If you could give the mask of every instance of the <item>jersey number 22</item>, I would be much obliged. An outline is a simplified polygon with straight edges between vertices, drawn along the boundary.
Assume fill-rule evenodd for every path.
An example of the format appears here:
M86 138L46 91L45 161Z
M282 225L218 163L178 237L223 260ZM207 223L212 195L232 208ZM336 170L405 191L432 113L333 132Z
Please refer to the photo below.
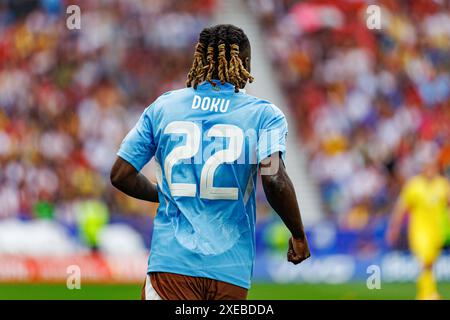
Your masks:
M243 130L236 126L225 124L216 124L209 129L206 133L208 137L222 137L229 138L229 143L227 148L217 152L207 159L203 166L201 173L200 186L200 198L214 200L238 200L238 188L232 187L214 187L213 182L216 169L223 163L228 162L232 162L238 159L242 152L244 139ZM185 144L174 148L167 156L164 161L164 170L167 182L172 196L177 196L196 197L196 185L189 183L176 183L172 181L172 170L174 165L181 160L185 159L189 159L195 156L199 150L201 141L202 134L198 125L190 121L175 121L168 124L163 132L166 134L186 134Z

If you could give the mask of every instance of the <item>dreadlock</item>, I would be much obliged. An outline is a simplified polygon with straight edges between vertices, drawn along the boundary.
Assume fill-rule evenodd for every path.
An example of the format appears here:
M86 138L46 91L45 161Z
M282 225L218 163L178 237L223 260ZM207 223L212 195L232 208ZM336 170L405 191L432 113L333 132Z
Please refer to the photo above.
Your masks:
M237 92L249 82L253 82L254 79L249 72L244 66L240 55L241 51L249 49L250 45L249 41L243 30L232 25L218 25L213 27L203 29L199 36L199 40L195 48L193 63L187 77L186 86L196 89L198 84L206 80L211 82L212 79L219 79L221 83L230 82L235 86L235 92Z

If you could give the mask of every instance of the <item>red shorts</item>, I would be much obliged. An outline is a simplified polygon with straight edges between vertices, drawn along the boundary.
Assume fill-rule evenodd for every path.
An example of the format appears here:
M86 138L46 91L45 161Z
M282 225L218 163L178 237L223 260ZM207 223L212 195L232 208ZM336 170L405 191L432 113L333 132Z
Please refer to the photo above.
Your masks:
M153 272L148 274L142 290L141 298L144 300L227 300L245 300L247 296L247 289L225 282L207 278L189 276L171 273L161 272Z

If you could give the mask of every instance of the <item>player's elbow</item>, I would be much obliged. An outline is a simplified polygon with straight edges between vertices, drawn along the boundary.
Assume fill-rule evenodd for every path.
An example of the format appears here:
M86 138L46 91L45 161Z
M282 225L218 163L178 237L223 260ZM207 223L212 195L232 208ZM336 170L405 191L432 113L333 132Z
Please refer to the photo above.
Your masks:
M111 170L110 175L110 181L113 186L117 188L119 188L122 180L118 170L115 170L114 166Z
M119 189L121 189L121 187L123 184L125 179L125 175L124 175L120 165L116 162L113 166L110 172L110 181L113 186Z
M274 196L283 194L284 190L288 187L288 183L287 182L286 177L283 173L279 171L277 174L271 175L265 175L261 176L262 180L263 187L266 194L268 193Z
M110 180L112 185L118 189L121 190L128 188L135 182L135 177L137 173L136 169L130 164L126 161L118 157L115 162L111 170L110 175Z

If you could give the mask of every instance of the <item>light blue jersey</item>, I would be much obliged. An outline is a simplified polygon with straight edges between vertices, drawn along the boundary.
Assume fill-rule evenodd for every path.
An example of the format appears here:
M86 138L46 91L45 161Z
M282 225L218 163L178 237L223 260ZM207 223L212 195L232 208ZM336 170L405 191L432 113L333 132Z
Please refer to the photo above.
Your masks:
M214 81L215 86L208 82L201 83L197 89L187 88L173 91L163 94L145 110L135 127L129 132L122 143L118 155L140 171L151 158L155 157L159 198L160 203L154 222L154 229L149 260L148 272L166 272L215 279L246 288L250 287L255 251L255 226L256 210L255 187L259 162L276 152L285 153L285 141L287 133L287 124L283 113L271 103L246 94L242 91L235 93L233 84Z

